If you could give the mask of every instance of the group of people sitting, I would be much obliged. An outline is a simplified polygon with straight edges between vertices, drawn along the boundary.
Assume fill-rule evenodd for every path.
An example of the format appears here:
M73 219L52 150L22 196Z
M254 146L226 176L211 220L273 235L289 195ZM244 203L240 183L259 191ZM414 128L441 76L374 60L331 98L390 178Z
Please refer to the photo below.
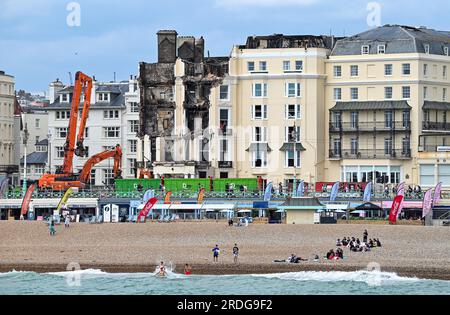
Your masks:
M368 241L368 233L366 229L363 235L363 241L361 242L359 238L352 237L352 238L348 237L344 237L341 241L339 238L336 242L336 246L341 247L346 247L350 249L351 251L356 252L364 252L369 251L373 248L376 247L380 247L382 246L380 240L377 238L369 239Z
M341 248L337 248L336 251L335 251L331 249L326 255L326 259L329 260L335 260L344 259L344 254L342 249Z

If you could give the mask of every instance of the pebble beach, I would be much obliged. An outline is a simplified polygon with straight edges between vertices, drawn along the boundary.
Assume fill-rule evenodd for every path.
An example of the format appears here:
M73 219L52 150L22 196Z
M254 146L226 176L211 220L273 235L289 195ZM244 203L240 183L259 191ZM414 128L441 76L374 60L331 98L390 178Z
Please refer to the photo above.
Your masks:
M56 236L50 236L47 227L43 222L3 221L0 225L0 272L19 271L51 272L66 271L69 263L79 264L82 269L97 269L113 273L153 272L161 260L173 267L173 271L182 273L185 263L192 264L193 274L212 275L235 274L258 274L303 271L356 271L366 269L370 266L379 266L381 271L394 272L401 276L434 279L450 280L450 229L445 227L403 226L349 224L327 225L269 225L257 224L246 227L228 227L227 222L193 223L100 224L73 223L70 227L58 226ZM358 237L362 240L364 229L368 230L369 238L379 238L382 244L382 248L374 248L371 252L355 253L344 248L345 260L312 262L314 255L322 257L331 249L336 249L336 239L346 237ZM298 264L274 263L273 260L286 259L291 253L309 260ZM239 263L233 263L232 248L236 242L240 250ZM218 264L213 262L212 249L217 243L221 250Z

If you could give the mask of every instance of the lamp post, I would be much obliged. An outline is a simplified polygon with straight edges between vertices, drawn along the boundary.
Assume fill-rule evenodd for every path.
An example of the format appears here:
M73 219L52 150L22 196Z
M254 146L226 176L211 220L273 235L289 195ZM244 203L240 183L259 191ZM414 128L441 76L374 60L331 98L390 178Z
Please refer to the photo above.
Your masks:
M297 176L296 172L297 164L296 152L297 136L297 128L295 122L294 124L293 131L291 134L292 139L293 143L294 162L294 172L293 191L293 196L296 197L297 197Z
M52 151L51 144L51 139L52 135L50 132L47 134L48 144L47 148L48 152L48 161L49 173L53 172L52 171L51 156L51 149Z
M24 134L23 136L24 154L24 161L23 182L23 186L22 190L23 192L23 196L25 196L27 189L27 143L29 138L29 134L27 126L27 124L25 124Z

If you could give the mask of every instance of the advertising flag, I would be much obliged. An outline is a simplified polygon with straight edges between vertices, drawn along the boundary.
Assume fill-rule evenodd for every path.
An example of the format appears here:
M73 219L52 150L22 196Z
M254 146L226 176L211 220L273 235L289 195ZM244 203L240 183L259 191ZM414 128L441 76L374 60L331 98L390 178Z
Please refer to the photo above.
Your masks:
M25 216L28 212L28 209L31 199L33 193L36 188L36 185L34 184L30 186L29 186L22 203L21 211L21 215Z
M170 204L171 202L170 200L172 193L170 190L169 192L167 192L165 197L164 204Z
M403 182L399 184L397 188L397 195L405 196L405 182Z
M442 182L441 182L437 184L434 191L433 201L433 205L438 204L441 198Z
M431 189L425 193L423 203L423 212L422 217L424 218L429 214L432 209L432 194L433 190Z
M149 200L155 196L155 191L150 189L146 191L143 197L143 203L147 203L148 201Z
M303 197L304 195L304 182L303 180L301 181L300 182L298 186L297 193L297 197Z
M74 192L73 188L69 188L61 199L57 207L56 212L59 213L62 208L67 205L67 202L70 197L73 193Z
M270 201L271 199L271 195L272 193L273 183L271 182L267 185L266 190L264 196L264 201Z
M150 211L157 202L158 201L157 198L151 198L146 204L138 216L137 221L138 222L140 222L142 217L146 218L150 212Z
M3 198L6 192L8 186L9 180L9 178L4 178L1 183L0 186L0 198Z
M363 202L370 202L371 200L372 186L372 182L369 182L366 186L364 192Z
M330 196L330 201L333 202L336 200L339 188L340 183L339 181L335 183L332 188Z
M391 223L395 223L397 220L397 216L399 212L399 210L403 201L404 196L399 195L394 198L389 216L389 222Z
M202 204L204 200L205 190L206 189L202 188L199 193L198 198L197 204L198 202L198 204Z

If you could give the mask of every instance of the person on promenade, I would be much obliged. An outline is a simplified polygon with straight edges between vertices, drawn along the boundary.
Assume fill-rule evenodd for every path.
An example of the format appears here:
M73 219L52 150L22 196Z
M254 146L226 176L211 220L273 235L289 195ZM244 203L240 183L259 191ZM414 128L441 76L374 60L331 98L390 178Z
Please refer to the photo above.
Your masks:
M189 264L185 264L184 273L186 275L191 275L192 273L192 268Z
M56 234L55 225L54 221L52 220L51 219L49 226L50 235L53 236Z
M69 215L66 215L65 220L65 227L68 228L70 227L70 224L71 220Z
M368 233L367 228L364 232L363 237L363 242L366 243L367 243L368 237Z
M217 244L212 250L213 254L213 260L214 262L218 262L218 258L219 256L220 250Z
M237 245L238 244L235 244L232 251L233 251L234 263L237 263L238 261L239 249Z

